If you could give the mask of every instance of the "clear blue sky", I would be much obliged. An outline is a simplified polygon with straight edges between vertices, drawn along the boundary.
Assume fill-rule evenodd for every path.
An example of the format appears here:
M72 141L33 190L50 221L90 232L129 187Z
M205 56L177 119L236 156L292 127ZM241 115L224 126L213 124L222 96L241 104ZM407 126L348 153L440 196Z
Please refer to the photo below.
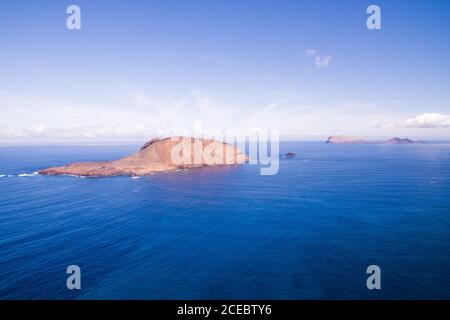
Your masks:
M191 128L198 121L206 128L249 128L255 126L282 130L286 137L307 139L335 134L366 136L450 137L450 1L360 1L356 0L330 1L239 0L81 1L44 1L0 0L0 139L57 138L138 138L167 133L174 128ZM369 31L366 27L366 9L372 3L381 7L382 30ZM71 3L81 7L81 30L67 30L66 25L66 9Z

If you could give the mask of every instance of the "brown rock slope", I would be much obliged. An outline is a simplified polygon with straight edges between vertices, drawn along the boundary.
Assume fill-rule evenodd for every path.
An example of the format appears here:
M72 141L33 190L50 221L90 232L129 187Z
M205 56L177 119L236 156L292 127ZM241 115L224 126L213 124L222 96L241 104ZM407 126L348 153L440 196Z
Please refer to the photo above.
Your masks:
M120 160L100 162L84 162L74 163L59 167L53 167L39 171L40 174L51 175L100 176L110 176L129 175L136 176L147 175L155 172L176 170L182 168L192 168L196 167L241 164L246 162L249 158L243 152L236 147L219 141L186 137L174 137L162 139L154 139L148 142L137 152Z

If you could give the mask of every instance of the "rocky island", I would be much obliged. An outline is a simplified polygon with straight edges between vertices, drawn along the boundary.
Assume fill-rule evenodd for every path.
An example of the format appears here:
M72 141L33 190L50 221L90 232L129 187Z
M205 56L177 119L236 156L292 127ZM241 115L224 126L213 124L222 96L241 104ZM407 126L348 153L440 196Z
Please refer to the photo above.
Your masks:
M420 143L424 143L424 141L418 140L412 140L407 138L403 139L396 137L390 139L385 141L365 140L358 138L350 136L331 136L327 139L326 143L331 144L405 144Z
M245 163L248 159L244 152L232 145L214 140L186 137L181 136L161 139L156 138L143 145L139 151L133 154L119 160L98 162L80 162L62 166L49 168L39 171L39 174L48 175L68 175L97 177L126 175L135 176L149 175L155 172L170 171L180 169L240 164Z
M326 143L333 144L356 144L365 143L367 142L363 140L355 137L349 136L331 136L327 139Z
M407 138L403 139L395 137L391 139L386 142L388 144L407 144L420 143L424 143L424 141L420 140L412 140Z
M289 153L286 153L282 156L285 158L295 158L296 156L296 154L292 152L287 152Z

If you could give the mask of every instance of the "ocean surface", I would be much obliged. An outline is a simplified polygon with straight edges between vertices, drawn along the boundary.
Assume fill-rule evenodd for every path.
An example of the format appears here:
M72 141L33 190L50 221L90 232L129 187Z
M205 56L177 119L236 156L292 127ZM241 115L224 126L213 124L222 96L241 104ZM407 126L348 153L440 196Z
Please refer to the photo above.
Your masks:
M102 146L56 146L0 147L0 299L371 299L450 299L450 144L384 145L331 145L315 142L286 142L281 144L281 152L296 152L297 158L281 160L279 174L272 176L261 176L257 165L207 168L157 174L146 177L81 178L66 176L41 176L32 173L39 169L71 162L115 159L134 152L140 145ZM381 267L381 290L368 290L366 268L374 264ZM68 290L66 268L75 264L81 267L81 290Z

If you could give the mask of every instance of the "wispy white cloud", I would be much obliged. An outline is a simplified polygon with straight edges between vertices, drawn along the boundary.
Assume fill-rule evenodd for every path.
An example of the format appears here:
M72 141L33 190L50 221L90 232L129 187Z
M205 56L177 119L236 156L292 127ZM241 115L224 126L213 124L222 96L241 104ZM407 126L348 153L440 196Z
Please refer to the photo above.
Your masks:
M317 56L316 55L314 63L317 68L321 68L328 67L328 66L331 62L332 58L332 56L327 56L323 57Z
M224 131L229 129L244 130L254 127L265 129L295 129L300 127L308 132L311 126L303 127L306 123L315 123L310 118L316 119L321 116L311 113L318 110L317 106L311 105L301 96L287 90L276 90L262 94L261 96L244 99L234 97L218 96L202 90L192 90L184 94L174 95L163 93L150 93L143 88L139 89L134 88L127 94L129 103L123 106L117 105L86 105L76 102L69 104L44 97L39 97L3 92L0 96L0 139L148 139L156 135L163 136L171 135L175 132L190 132L195 123L201 123L205 131Z
M185 129L190 131L195 122L204 123L208 128L221 130L226 128L247 127L246 121L252 119L251 110L245 111L243 105L235 101L230 101L201 90L193 90L179 95L163 93L151 94L143 90L132 89L127 95L129 99L128 103L121 101L117 104L84 104L77 102L67 103L44 97L39 97L0 91L0 139L87 139L120 138L129 139L145 137L150 138L156 134L163 135Z
M62 139L120 139L145 139L152 136L156 133L142 124L130 125L96 125L84 126L62 127L55 127L42 124L26 127L0 126L0 139Z
M332 58L333 57L329 55L323 57L318 55L318 50L316 49L308 49L306 50L305 51L305 55L308 57L314 57L314 65L318 68L323 68L328 67L331 62Z
M258 96L220 95L202 90L192 90L181 93L162 92L133 87L121 93L117 91L112 93L114 98L107 101L95 103L87 100L73 101L65 101L54 97L36 96L0 91L0 139L93 139L149 139L155 136L167 136L179 132L191 133L195 123L201 123L205 131L225 131L229 129L244 130L254 127L265 129L278 129L284 132L300 132L305 135L318 134L326 135L335 132L342 134L374 135L380 133L380 126L374 128L374 123L379 123L385 119L387 114L392 115L394 101L342 101L330 100L319 102L312 96L301 94L296 90L285 88L279 88L262 93ZM406 116L400 112L394 114L398 122L393 130L398 131L397 127L415 127L450 126L450 116L435 114L431 116L421 116L401 122Z
M317 50L315 49L309 49L305 50L305 55L308 56L313 56L317 54Z
M450 115L446 114L434 113L423 113L412 118L406 119L406 120L394 123L385 123L381 124L381 127L386 128L402 128L400 127L407 128L441 128L450 127Z

